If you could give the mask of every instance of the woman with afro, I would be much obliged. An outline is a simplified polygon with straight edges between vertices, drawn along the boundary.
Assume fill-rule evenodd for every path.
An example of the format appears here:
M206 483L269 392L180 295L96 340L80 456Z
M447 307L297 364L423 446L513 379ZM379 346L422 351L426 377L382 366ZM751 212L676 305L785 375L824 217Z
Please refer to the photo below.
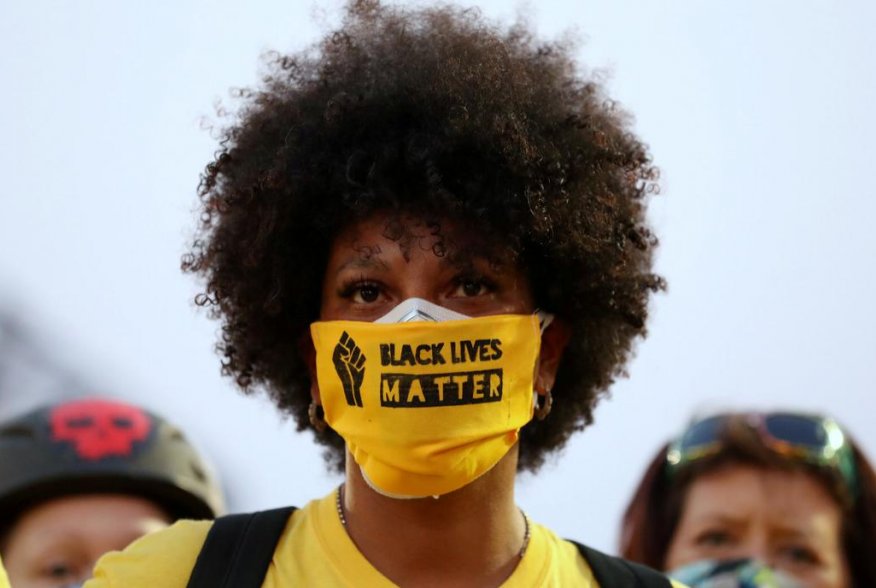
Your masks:
M223 370L246 392L262 389L304 429L310 427L333 463L345 472L345 482L332 494L303 507L180 524L102 559L88 588L119 586L670 586L661 575L562 539L531 520L513 502L516 471L533 470L591 421L595 403L622 372L637 338L644 336L649 296L664 285L651 268L655 240L645 222L645 197L656 188L656 173L645 146L631 133L626 115L605 98L598 83L581 75L567 44L538 42L523 24L505 30L484 21L477 11L447 7L408 9L362 0L349 3L342 26L306 52L272 57L260 86L241 92L243 103L223 133L217 154L202 175L200 228L183 266L206 281L200 300L222 324Z

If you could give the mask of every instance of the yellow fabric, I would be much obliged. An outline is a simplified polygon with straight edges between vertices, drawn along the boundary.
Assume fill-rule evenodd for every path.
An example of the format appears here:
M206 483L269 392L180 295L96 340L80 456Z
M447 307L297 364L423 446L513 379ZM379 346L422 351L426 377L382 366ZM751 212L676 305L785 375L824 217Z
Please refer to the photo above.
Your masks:
M296 512L291 518L277 547L263 587L278 588L293 586L390 588L396 586L379 573L359 552L340 523L335 506L335 497L333 493ZM184 588L211 525L208 521L182 521L163 531L149 535L135 542L124 551L107 554L98 562L93 579L86 583L85 588ZM588 565L572 544L562 540L540 524L532 524L530 542L522 561L502 588L567 587L598 588Z
M533 417L533 377L540 347L540 329L536 315L497 315L463 320L385 324L351 321L316 322L310 327L316 350L317 379L326 420L345 440L350 451L371 485L387 495L417 497L444 494L460 488L492 468L517 441L519 429Z
M10 588L9 581L7 575L3 566L2 559L0 559L0 588Z

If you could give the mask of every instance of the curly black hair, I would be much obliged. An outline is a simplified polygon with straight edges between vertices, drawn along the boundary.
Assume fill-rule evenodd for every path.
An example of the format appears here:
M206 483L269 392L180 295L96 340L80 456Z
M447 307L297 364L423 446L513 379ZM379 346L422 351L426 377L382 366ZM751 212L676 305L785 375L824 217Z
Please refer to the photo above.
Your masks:
M528 275L537 305L561 316L573 331L553 389L558 406L546 421L529 423L521 433L519 467L535 471L548 452L561 448L572 433L591 423L595 402L623 372L636 338L645 335L648 297L665 284L652 270L652 251L657 242L645 221L645 198L657 188L657 173L645 145L631 133L628 115L606 98L598 81L580 72L568 42L538 42L523 22L504 29L485 20L477 10L443 6L419 9L386 6L375 0L355 0L348 3L342 25L309 50L289 55L273 53L266 57L266 72L258 87L237 91L242 103L221 135L220 148L201 176L201 223L182 269L202 276L207 288L195 300L222 321L222 368L245 392L264 387L280 409L293 415L300 431L308 425L309 376L299 347L310 323L318 318L322 279L332 238L348 225L379 210L423 214L480 226L511 254ZM329 456L342 456L343 440L331 431L316 438L330 447Z

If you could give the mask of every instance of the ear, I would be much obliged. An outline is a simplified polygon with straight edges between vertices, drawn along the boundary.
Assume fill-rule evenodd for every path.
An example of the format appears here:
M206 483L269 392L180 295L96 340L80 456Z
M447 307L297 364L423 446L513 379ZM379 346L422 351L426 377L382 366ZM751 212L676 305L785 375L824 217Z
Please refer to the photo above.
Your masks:
M542 334L540 353L537 367L535 383L535 391L542 396L549 390L553 388L557 372L566 347L572 334L571 328L559 317L555 317Z
M308 371L310 382L310 392L312 400L315 404L321 406L321 398L316 375L316 351L309 329L300 336L298 343L298 349L300 356L304 361Z

